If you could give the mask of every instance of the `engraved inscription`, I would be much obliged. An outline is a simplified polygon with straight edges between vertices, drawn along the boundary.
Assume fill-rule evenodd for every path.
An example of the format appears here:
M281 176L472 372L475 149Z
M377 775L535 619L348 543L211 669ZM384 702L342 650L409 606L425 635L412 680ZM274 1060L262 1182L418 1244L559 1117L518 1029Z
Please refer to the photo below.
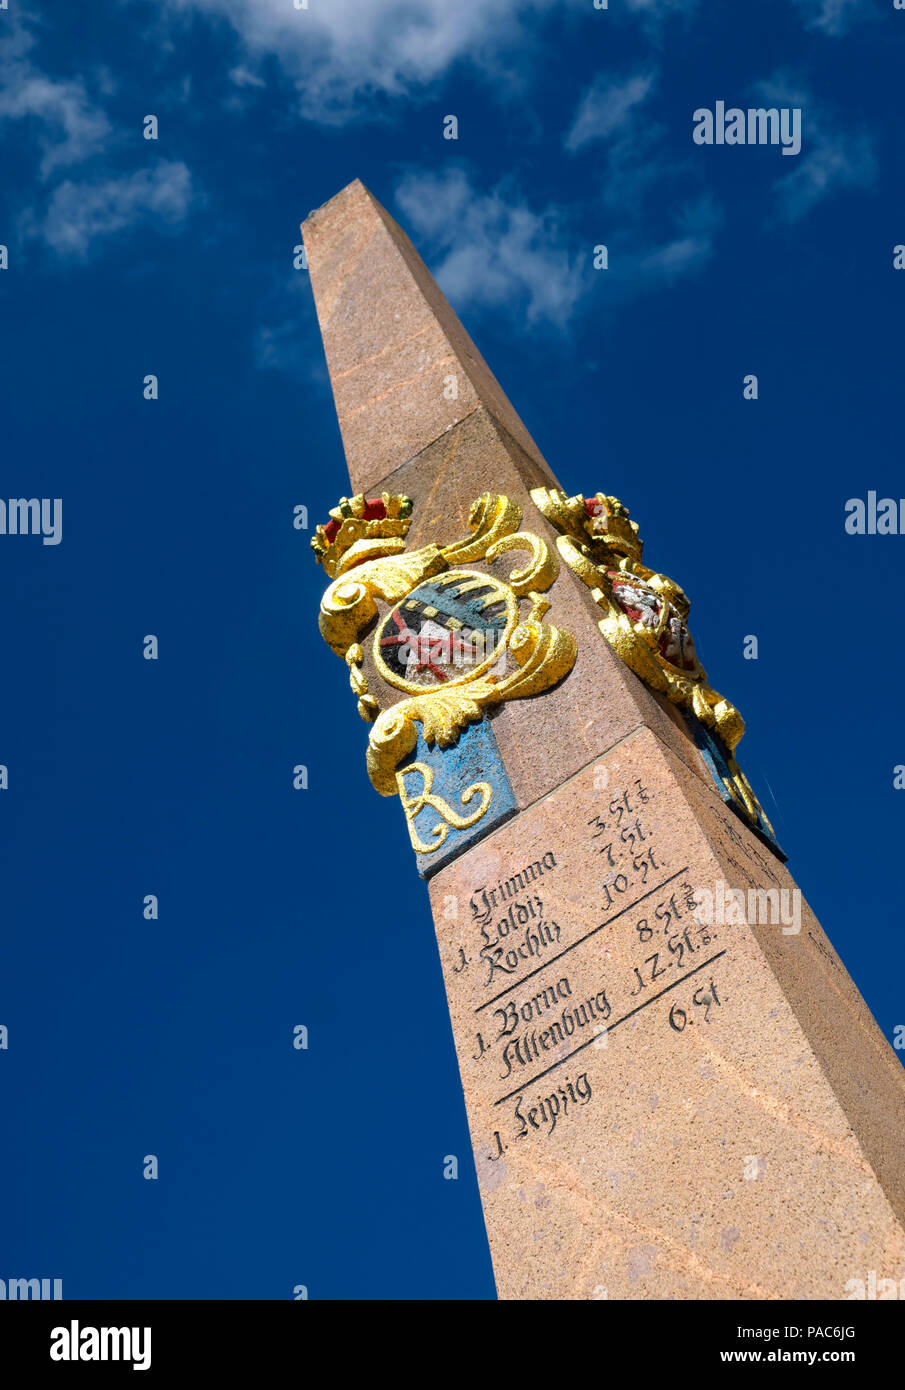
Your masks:
M473 1042L466 1056L479 1069L501 1121L493 1132L490 1157L499 1160L509 1147L531 1137L547 1137L590 1105L602 1060L592 1060L623 1036L615 1031L643 1014L653 1019L663 1046L687 1047L681 1035L716 1023L730 1000L716 973L727 950L714 926L695 919L700 900L687 865L677 868L659 842L659 828L668 823L668 808L658 806L658 793L637 777L583 819L585 833L571 850L547 849L524 867L492 884L482 883L471 889L469 937L457 946L456 974L476 969ZM573 900L594 915L581 918L569 911ZM592 892L576 892L579 882Z

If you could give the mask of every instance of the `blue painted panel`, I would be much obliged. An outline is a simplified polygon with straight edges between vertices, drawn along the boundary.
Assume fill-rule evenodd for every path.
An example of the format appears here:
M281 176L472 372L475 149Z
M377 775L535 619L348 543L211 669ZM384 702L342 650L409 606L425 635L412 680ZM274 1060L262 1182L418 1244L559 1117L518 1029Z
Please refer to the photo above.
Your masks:
M399 768L400 793L411 833L420 842L415 848L419 874L427 878L513 815L517 805L490 722L486 717L481 722L468 726L451 748L428 747L420 731L417 747ZM457 826L455 820L474 821L471 825Z
M783 863L788 858L778 844L769 824L758 805L758 820L754 824L740 807L727 788L726 781L733 778L730 756L720 740L695 717L685 711L685 720L711 774L714 784L727 805L749 829L771 849Z

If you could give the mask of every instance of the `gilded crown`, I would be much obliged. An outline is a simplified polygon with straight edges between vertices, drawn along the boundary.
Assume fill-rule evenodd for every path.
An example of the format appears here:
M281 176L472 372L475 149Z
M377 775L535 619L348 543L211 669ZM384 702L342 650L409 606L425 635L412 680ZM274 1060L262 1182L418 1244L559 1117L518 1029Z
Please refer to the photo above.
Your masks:
M325 525L318 525L310 543L316 558L331 578L335 578L359 564L404 550L406 536L411 524L413 504L408 496L384 493L378 498L366 498L362 493L351 498L341 498L337 506L330 511L330 521Z
M584 528L591 537L617 553L640 561L643 547L637 523L630 520L628 509L615 497L598 493L590 497L582 498L586 515L583 521Z

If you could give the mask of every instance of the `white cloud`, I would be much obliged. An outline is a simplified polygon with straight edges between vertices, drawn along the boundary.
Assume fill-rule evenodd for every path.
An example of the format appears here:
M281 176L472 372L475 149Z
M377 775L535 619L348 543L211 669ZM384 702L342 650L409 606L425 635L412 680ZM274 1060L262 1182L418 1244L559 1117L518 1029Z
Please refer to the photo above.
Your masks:
M45 216L31 228L61 255L85 258L96 242L150 217L172 226L181 221L187 213L192 194L192 182L189 170L183 163L162 161L150 169L141 170L126 176L95 182L67 180L53 191Z
M665 155L666 128L648 115L647 103L659 79L658 69L652 69L619 79L602 74L582 96L565 142L565 148L573 152L599 139L606 139L602 166L597 163L600 174L601 198L610 220L614 216L623 224L642 217L644 199L653 187L662 187L686 172Z
M57 79L49 77L36 67L28 55L35 41L20 22L8 36L0 62L0 121L30 118L37 123L42 154L39 169L42 178L47 178L58 169L86 160L103 149L111 133L111 125L104 112L90 100L82 79Z
M774 187L779 198L781 215L788 221L796 221L808 213L822 199L844 189L867 188L874 182L877 168L872 139L865 133L845 133L827 131L816 140L809 152L787 176L777 181Z
M714 252L714 234L722 221L722 212L713 198L689 195L701 175L688 161L667 152L668 129L649 115L648 102L660 77L657 68L622 78L601 75L583 95L565 143L573 151L602 138L606 147L597 154L601 201L595 219L600 229L600 241L607 243L613 256L610 288L606 291L613 299L638 293L654 284L672 281L699 268ZM658 212L667 206L673 233L664 242L650 244L651 230Z
M172 227L185 217L193 193L189 169L181 161L162 161L133 173L102 176L98 173L57 183L63 171L106 155L113 146L123 146L103 108L91 99L83 79L51 76L34 61L35 37L21 20L13 20L0 57L0 125L20 121L16 137L37 144L39 183L31 191L32 205L21 210L17 219L20 239L41 239L63 257L86 258L97 242L150 217ZM95 85L105 96L110 94L111 82L105 71L97 72ZM3 133L8 146L14 137L8 131Z
M646 31L649 38L660 47L670 18L674 16L690 17L696 14L700 5L700 0L611 0L610 12L616 18L624 16L638 19Z
M259 370L281 372L296 379L329 387L320 336L309 311L311 292L307 273L299 270L275 278L262 306L262 320L255 332L253 347L255 365ZM303 307L301 299L308 301Z
M585 93L580 102L571 128L565 140L566 149L574 152L592 142L622 131L638 107L647 99L655 80L654 73L634 75L623 81L615 81L605 76L599 77Z
M865 16L865 0L794 0L795 5L802 13L806 19L808 28L820 30L830 36L838 36L846 32L850 23Z
M711 196L706 194L681 206L678 214L676 235L661 245L642 252L636 262L638 272L649 280L670 283L697 270L713 255L715 234L723 222L722 208Z
M638 12L646 16L672 11L683 13L693 13L698 7L700 0L625 0L626 6L629 11Z
M538 213L500 188L488 194L475 192L462 170L440 176L430 173L410 173L397 188L396 199L414 239L423 243L425 254L441 258L434 268L439 285L457 307L476 306L519 308L529 326L545 323L564 328L580 297L583 273L579 257L569 249L557 214L550 209Z
M567 224L563 213L552 209L534 210L506 184L484 194L473 187L464 171L454 170L442 175L417 171L405 176L395 195L404 225L428 261L442 289L457 309L482 307L502 311L513 323L520 316L529 328L548 327L564 331L578 313L604 302L612 307L698 271L714 254L716 234L723 222L722 207L708 194L685 199L672 209L666 236L656 243L640 234L636 208L602 219L585 207L570 210L581 222L580 231ZM608 245L609 270L592 270L595 243Z
M783 74L777 74L754 87L759 99L770 106L800 108L802 112L802 152L788 161L793 167L773 185L779 219L791 222L801 219L825 198L844 190L870 187L876 178L877 166L872 137L865 131L839 125L807 91Z
M259 88L263 88L267 85L262 78L251 72L245 66L239 65L229 71L229 78L235 85L241 88L250 87Z
M553 10L564 0L524 0L516 6L511 0L310 0L308 9L295 9L290 0L165 0L171 12L199 12L229 22L244 46L241 69L250 74L263 57L273 54L298 87L302 111L309 118L326 121L344 117L370 94L404 95L433 82L461 58L481 66L510 41L518 38L522 49L536 38L537 17ZM590 0L565 0L571 5L590 4Z

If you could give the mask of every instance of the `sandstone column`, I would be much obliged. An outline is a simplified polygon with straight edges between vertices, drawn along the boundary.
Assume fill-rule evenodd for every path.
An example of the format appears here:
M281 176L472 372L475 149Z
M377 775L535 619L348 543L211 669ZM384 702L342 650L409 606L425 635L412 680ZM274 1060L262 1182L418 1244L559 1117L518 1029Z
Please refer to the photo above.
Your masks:
M399 797L430 893L498 1290L501 1298L846 1298L850 1279L905 1277L905 1074L790 875L769 825L733 756L743 725L733 706L711 689L690 640L685 594L641 561L641 540L623 505L607 495L566 499L524 426L403 232L357 180L306 220L303 234L353 493L314 541L331 583L321 613L321 631L348 667L351 703L371 725L368 768L377 791Z

